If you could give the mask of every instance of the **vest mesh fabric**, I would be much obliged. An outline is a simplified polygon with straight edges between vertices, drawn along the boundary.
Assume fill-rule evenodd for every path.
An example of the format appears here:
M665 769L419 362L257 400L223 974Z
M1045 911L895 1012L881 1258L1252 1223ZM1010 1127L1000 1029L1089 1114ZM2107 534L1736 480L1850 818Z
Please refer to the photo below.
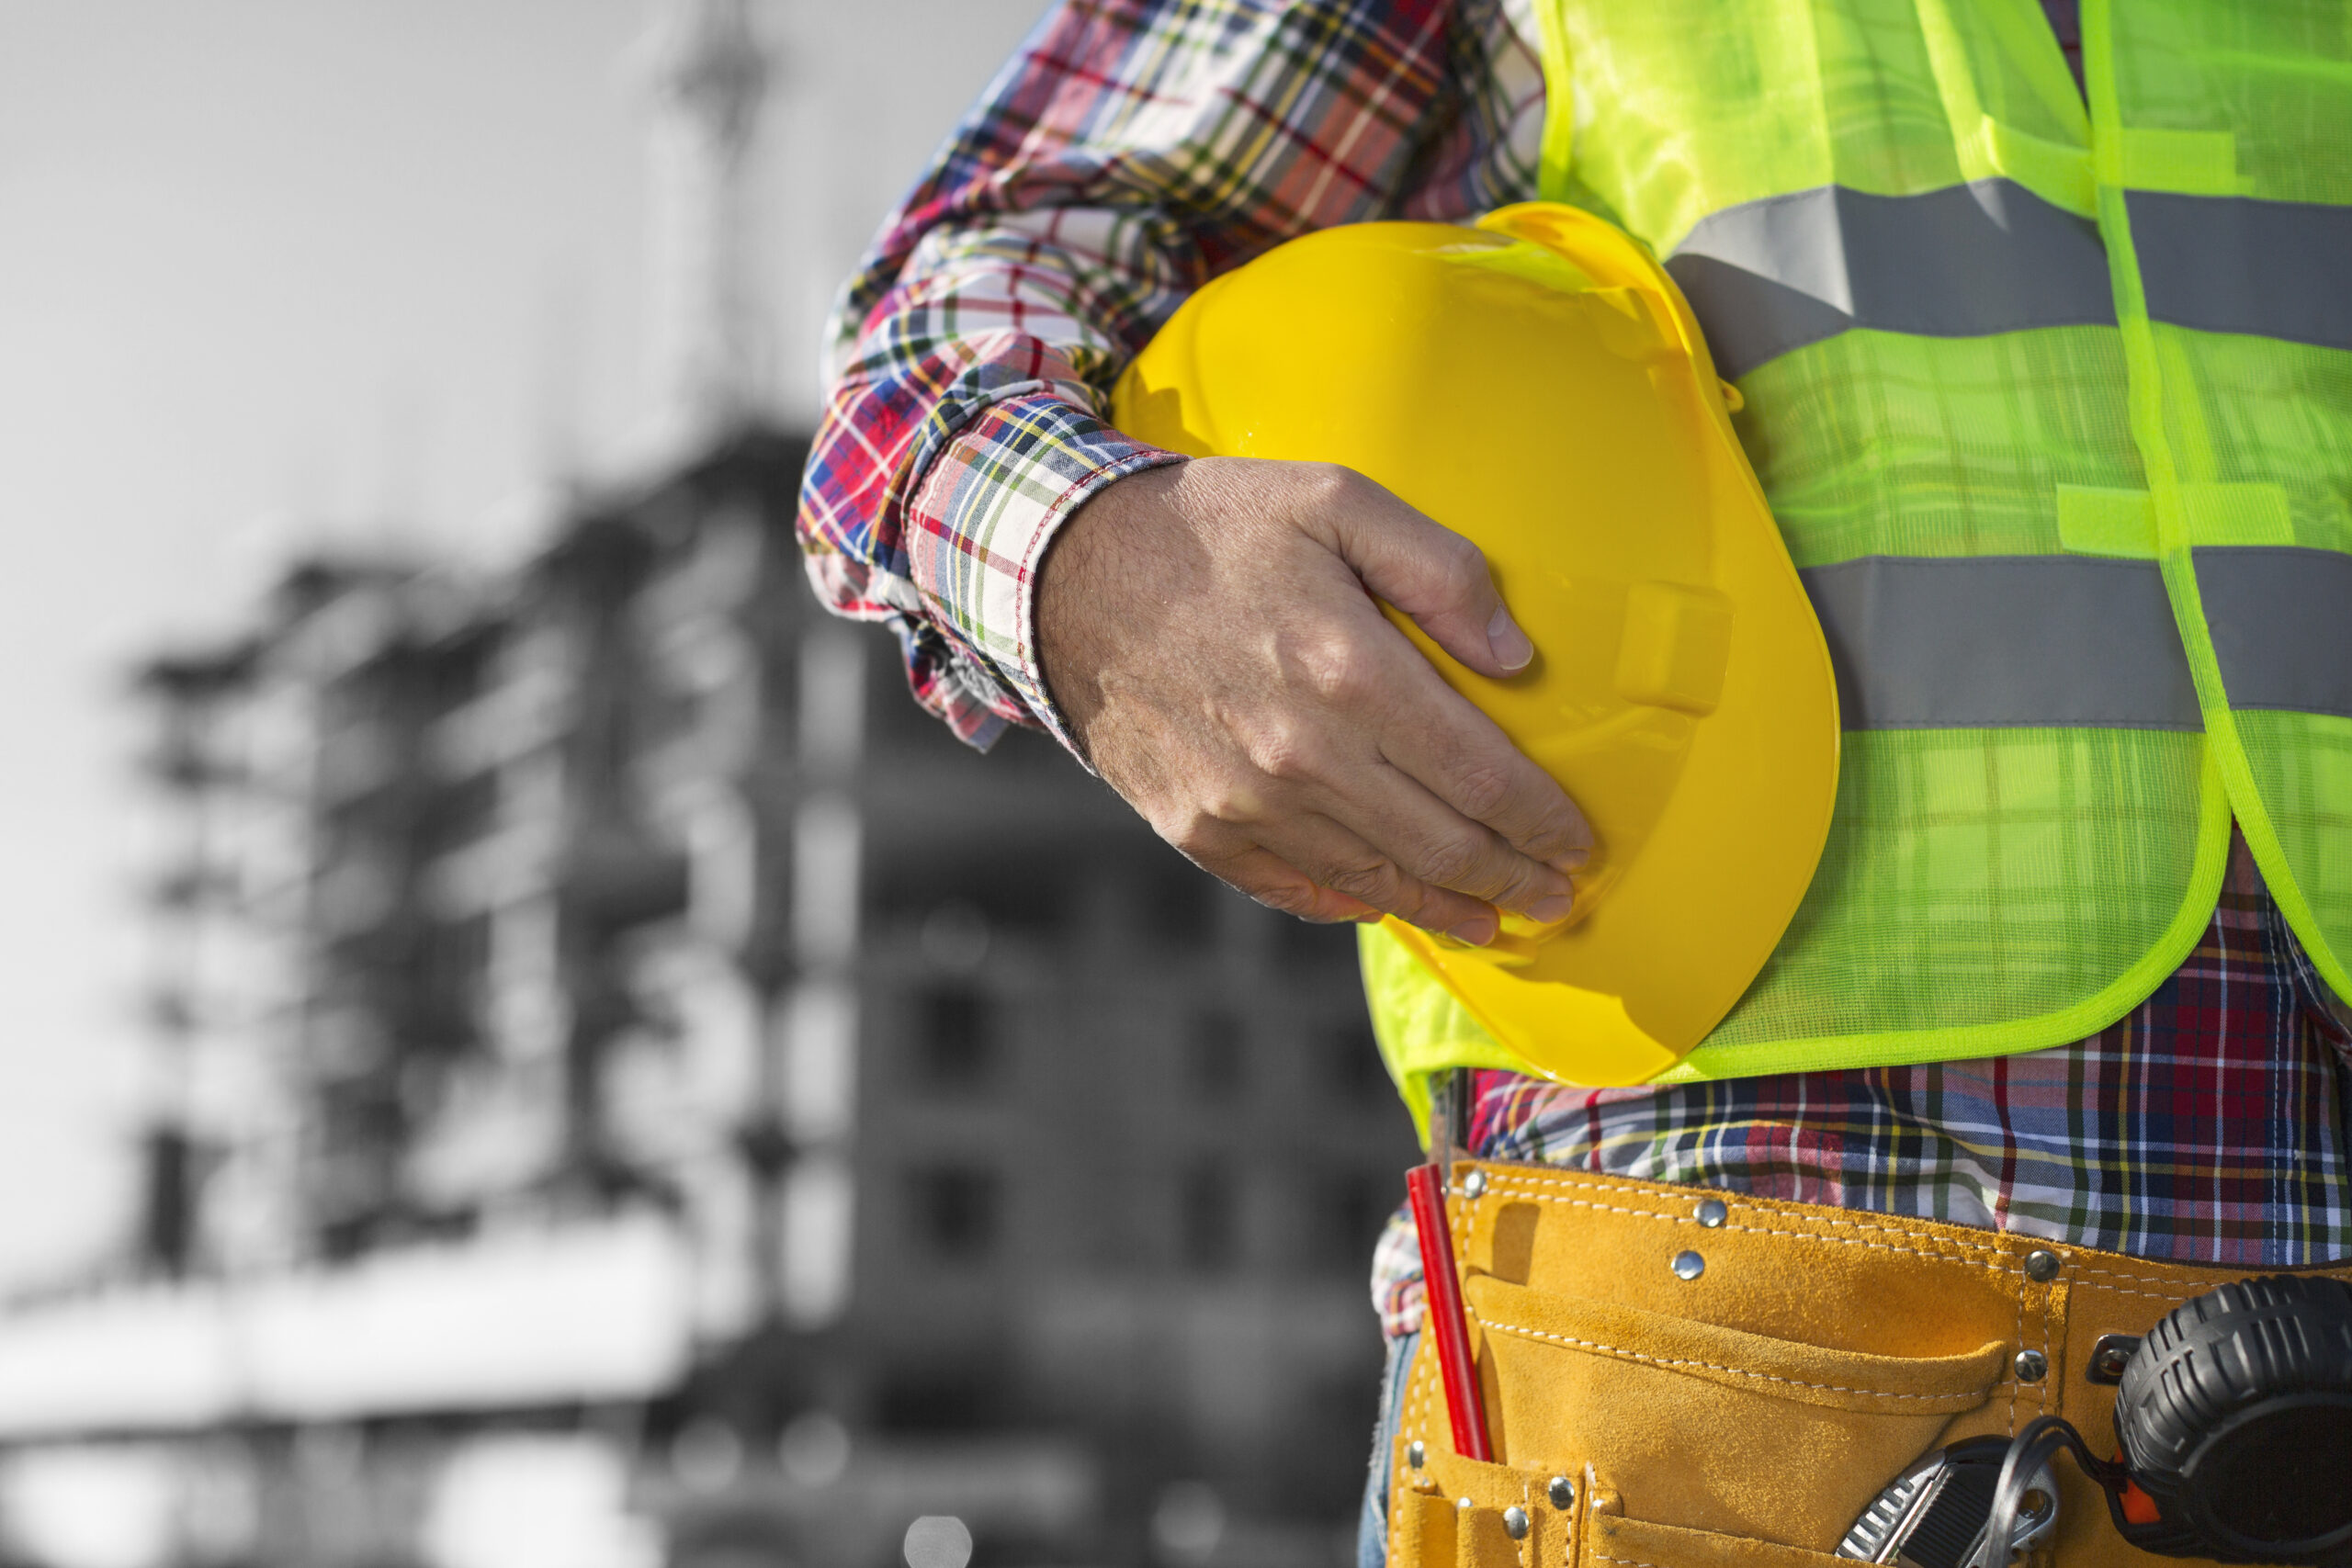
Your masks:
M2107 236L2132 394L2133 435L2149 472L2158 550L2206 714L2217 764L2257 862L2319 972L2341 994L2352 989L2352 704L2335 700L2332 711L2284 711L2259 702L2242 705L2219 666L2204 607L2211 583L2206 551L2305 549L2304 570L2341 568L2352 547L2352 323L2342 271L2352 224L2352 10L2309 1L2264 6L2133 6L2123 27L2110 0L2088 0L2083 24L2101 231ZM2171 254L2221 235L2243 277L2172 278ZM2352 614L2352 603L2339 597L2323 611L2339 626Z
M1791 335L1736 377L1747 404L1735 421L1800 570L1865 560L2097 557L2160 570L2197 699L2189 721L1849 728L1836 821L1815 882L1779 949L1733 1013L1667 1080L2009 1054L2081 1038L2122 1016L2188 954L2215 904L2234 813L2285 914L2330 985L2352 992L2352 700L2231 692L2206 617L2237 577L2352 553L2352 310L2325 282L2352 199L2352 9L2305 0L2230 8L2188 0L2083 4L2084 86L2032 0L1546 0L1544 194L1593 209L1650 243L1690 292L1710 332L1754 337L1767 316ZM1400 1080L1444 1066L1503 1066L1510 1060L1421 976L1402 969L1366 939L1375 1021ZM1903 265L1907 215L1966 224L1980 206L1981 269L1944 279ZM2254 618L2273 685L2302 644ZM2304 620L2352 619L2352 592L2304 592ZM1705 279L1724 280L1736 313L1709 321Z

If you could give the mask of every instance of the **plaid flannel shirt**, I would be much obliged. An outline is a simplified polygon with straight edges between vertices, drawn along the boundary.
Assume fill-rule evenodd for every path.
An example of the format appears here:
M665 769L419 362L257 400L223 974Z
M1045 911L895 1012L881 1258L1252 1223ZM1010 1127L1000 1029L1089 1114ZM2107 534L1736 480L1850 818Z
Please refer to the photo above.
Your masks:
M1191 290L1284 239L1331 224L1390 216L1454 221L1532 195L1544 94L1528 0L1066 0L1046 17L884 226L834 312L830 400L806 477L799 525L814 584L835 611L895 627L916 696L969 742L986 746L1011 722L1059 729L1036 662L1033 594L1038 564L1059 523L1113 479L1175 458L1112 430L1102 417L1114 375ZM1477 1075L1474 1152L2010 1228L2144 1255L2270 1268L2335 1258L2352 1248L2341 1078L2346 1035L2241 844L2207 939L2178 972L2126 1020L2075 1045L1986 1062L1767 1077L1663 1089L1578 1090L1496 1072ZM1375 1259L1374 1298L1392 1334L1419 1322L1419 1268L1408 1231L1393 1225ZM2050 6L2062 40L2071 41L2072 6Z
M888 622L899 635L915 695L968 741L986 746L1008 722L1043 725L1061 736L1036 663L1033 593L1038 563L1058 524L1109 481L1175 457L1125 438L1102 421L1114 376L1193 289L1285 239L1323 227L1390 215L1455 220L1532 194L1544 96L1531 18L1482 0L1074 0L1049 13L885 225L840 299L831 329L832 384L804 485L799 530L818 593L841 614Z

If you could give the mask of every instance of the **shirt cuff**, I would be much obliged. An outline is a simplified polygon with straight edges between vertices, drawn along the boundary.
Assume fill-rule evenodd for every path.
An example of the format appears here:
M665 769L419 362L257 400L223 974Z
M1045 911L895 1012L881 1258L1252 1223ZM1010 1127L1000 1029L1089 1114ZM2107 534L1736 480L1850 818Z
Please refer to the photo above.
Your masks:
M1372 1280L1373 1305L1379 1315L1384 1336L1393 1341L1419 1330L1425 1318L1425 1280L1417 1231L1408 1208L1400 1208L1391 1214L1375 1247Z
M1078 405L1041 393L989 404L940 449L914 492L905 532L910 574L935 626L943 629L976 674L1010 691L1039 723L1077 755L1066 721L1051 704L1037 655L1035 592L1039 565L1061 524L1101 489L1131 473L1184 460L1182 455L1130 440Z

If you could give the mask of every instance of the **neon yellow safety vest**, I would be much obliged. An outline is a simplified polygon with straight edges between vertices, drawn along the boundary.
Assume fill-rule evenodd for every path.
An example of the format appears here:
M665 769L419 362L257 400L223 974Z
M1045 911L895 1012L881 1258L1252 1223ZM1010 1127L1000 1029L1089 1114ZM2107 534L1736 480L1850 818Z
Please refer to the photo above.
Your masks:
M2335 0L2082 0L2088 111L2036 0L1541 0L1548 94L1541 191L1616 221L1664 256L1747 403L1736 423L1831 643L1847 732L1836 818L1819 870L1794 922L1742 1002L1665 1081L2004 1055L2076 1040L2122 1017L2187 957L2215 908L2234 814L2281 908L2329 986L2352 994L2352 5ZM1427 1072L1455 1066L1519 1066L1387 937L1365 931L1364 970L1384 1053L1418 1109Z

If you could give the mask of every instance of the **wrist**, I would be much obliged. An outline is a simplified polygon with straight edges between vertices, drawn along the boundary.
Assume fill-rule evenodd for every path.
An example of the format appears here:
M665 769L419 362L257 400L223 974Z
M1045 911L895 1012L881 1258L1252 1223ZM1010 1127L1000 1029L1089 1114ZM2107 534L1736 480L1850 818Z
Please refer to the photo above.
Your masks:
M1023 712L1075 750L1072 736L1048 697L1037 655L1035 591L1042 560L1069 518L1103 489L1131 472L1178 460L1175 455L1132 441L1075 404L1044 394L1013 399L981 409L931 456L910 485L900 535L925 618L944 635L968 682L1014 713Z
M1157 466L1123 473L1099 487L1063 516L1034 574L1035 643L1040 683L1081 757L1085 757L1084 733L1102 704L1102 670L1119 620L1128 613L1134 594L1151 591L1130 563L1165 532L1174 514L1173 491L1188 461L1180 457Z

